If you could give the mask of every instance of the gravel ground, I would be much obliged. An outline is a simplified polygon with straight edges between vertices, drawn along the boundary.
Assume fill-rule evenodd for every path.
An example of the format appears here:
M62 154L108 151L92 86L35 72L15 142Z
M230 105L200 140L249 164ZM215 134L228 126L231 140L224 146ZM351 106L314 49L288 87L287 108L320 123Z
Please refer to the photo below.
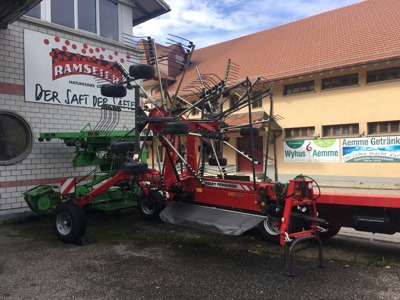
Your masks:
M96 213L89 214L85 247L58 242L52 233L49 220L45 218L30 218L16 222L7 222L0 225L0 299L290 299L400 299L400 244L396 243L340 234L331 240L324 242L325 268L317 268L317 248L312 245L300 245L295 255L294 268L295 277L288 277L286 271L287 256L281 247L264 242L256 230L252 230L239 237L232 237L161 223L142 221L134 211L117 217Z

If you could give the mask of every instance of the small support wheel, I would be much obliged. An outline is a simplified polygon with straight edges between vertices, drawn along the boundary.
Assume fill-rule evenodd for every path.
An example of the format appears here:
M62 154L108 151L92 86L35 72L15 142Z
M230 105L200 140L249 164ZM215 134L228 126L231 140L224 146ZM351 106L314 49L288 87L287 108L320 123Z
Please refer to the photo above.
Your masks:
M116 154L129 152L130 151L134 151L135 146L134 143L128 142L117 142L110 145L111 152L112 152Z
M188 123L178 122L167 122L163 124L162 134L188 134L189 132L189 125Z
M106 84L101 86L101 92L102 96L109 97L113 97L122 98L126 96L127 95L127 91L125 87L121 85L110 84Z
M227 159L222 157L218 158L218 159L211 157L208 162L210 166L218 166L218 161L220 166L226 166L227 164Z
M339 225L339 227L335 227L330 224L326 224L328 225L319 225L322 227L328 230L325 232L321 232L319 233L319 237L322 239L328 239L334 237L336 235L337 235L341 228Z
M152 79L155 75L155 70L153 66L144 64L137 64L135 65L131 65L129 69L129 72L130 76L136 79Z
M149 193L147 197L143 196L138 202L138 211L142 218L146 220L159 220L159 214L165 207L165 199L158 191L154 190L149 190Z
M147 163L141 162L126 162L122 164L122 168L121 168L124 173L131 175L140 175L145 173L148 171L148 167Z
M258 226L261 234L265 240L272 243L279 244L280 242L280 234L281 220L277 218L272 218L268 216L266 216L266 217ZM302 231L303 227L303 222L297 218L295 218L291 217L289 227L289 233Z
M52 215L52 227L55 234L57 238L61 241L65 243L72 243L78 240L83 236L86 231L87 224L86 219L86 215L83 209L79 205L74 202L63 202L53 210Z
M280 231L281 221L270 217L265 217L267 218L263 220L265 221L260 222L258 226L261 234L264 239L268 242L276 244L279 244L280 238Z

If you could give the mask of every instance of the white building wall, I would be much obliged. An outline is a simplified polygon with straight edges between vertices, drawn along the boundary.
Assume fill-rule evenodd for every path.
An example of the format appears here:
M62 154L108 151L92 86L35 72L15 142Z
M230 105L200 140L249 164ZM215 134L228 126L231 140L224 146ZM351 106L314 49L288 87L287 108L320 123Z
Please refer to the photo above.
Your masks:
M121 44L112 43L92 35L87 36L69 29L62 29L58 26L36 20L28 21L25 16L22 20L10 24L8 29L0 30L0 110L8 110L16 113L23 117L30 125L34 135L34 142L32 152L21 163L5 166L0 166L0 217L29 210L23 198L23 193L39 184L56 184L61 177L84 176L92 169L87 167L74 168L71 163L74 156L74 147L68 147L60 140L55 139L48 142L38 142L40 132L58 132L79 131L88 123L95 125L100 117L101 109L30 102L25 102L24 91L24 28L84 43L88 43L97 47L105 47L110 50L122 52L133 51ZM121 129L124 125L131 129L134 123L133 111L129 112L121 112L121 119L116 129Z

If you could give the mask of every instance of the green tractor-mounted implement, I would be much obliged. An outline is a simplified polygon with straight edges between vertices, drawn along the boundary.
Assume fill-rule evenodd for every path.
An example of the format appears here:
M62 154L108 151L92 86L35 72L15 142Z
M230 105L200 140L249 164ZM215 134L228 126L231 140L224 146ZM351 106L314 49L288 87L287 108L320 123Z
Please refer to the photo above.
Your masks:
M109 145L118 142L124 144L127 149L133 152L133 143L135 139L135 131L125 127L121 130L114 130L118 119L116 116L122 108L106 105L102 107L102 114L99 123L92 129L89 123L79 132L57 132L41 133L38 140L41 142L56 139L62 140L66 146L75 147L75 156L72 162L74 167L94 166L94 169L87 175L76 180L73 193L69 193L65 195L59 190L58 186L52 185L39 185L25 192L24 195L25 200L32 211L41 214L47 214L51 212L52 208L60 204L65 197L69 197L75 199L85 196L92 191L94 187L104 182L115 175L121 169L121 165L126 161L126 154L119 151L113 151ZM136 206L136 200L141 194L141 190L137 186L133 185L127 180L122 180L102 193L94 197L88 204L94 208L109 212ZM141 161L146 161L147 157L147 151L145 148L141 156Z

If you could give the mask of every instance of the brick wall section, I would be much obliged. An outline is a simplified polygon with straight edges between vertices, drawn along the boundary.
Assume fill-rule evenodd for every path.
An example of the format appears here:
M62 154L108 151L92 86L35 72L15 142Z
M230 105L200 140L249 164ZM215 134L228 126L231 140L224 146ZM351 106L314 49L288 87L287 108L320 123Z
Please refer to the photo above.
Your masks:
M6 94L23 96L24 94L24 85L7 83L0 83L0 94Z
M79 131L88 123L95 125L100 118L101 109L74 107L42 103L26 102L24 98L24 55L23 32L25 28L82 42L86 42L99 47L103 46L111 50L122 51L117 47L113 48L96 40L88 40L81 36L75 36L67 32L56 31L51 27L40 26L22 20L13 23L5 30L0 29L0 109L12 111L19 114L30 124L34 137L34 143L32 151L28 157L18 164L6 166L0 166L0 216L29 210L23 198L23 193L39 184L52 184L59 183L59 178L85 176L93 169L89 167L77 168L72 167L72 160L74 156L74 147L68 147L60 140L55 139L48 142L38 142L40 132L58 132ZM116 129L120 129L124 126L131 128L133 124L133 112L121 112L120 122Z

